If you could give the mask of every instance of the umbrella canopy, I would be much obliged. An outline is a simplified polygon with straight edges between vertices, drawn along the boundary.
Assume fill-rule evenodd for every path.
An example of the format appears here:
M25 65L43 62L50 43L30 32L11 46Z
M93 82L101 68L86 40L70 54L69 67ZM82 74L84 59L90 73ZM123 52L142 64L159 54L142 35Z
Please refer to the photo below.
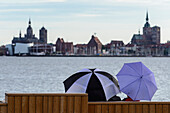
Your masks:
M134 100L151 100L151 99L156 91L157 90L157 86L155 80L153 72L146 67L142 62L135 62L133 63L125 63L121 70L120 71L117 75L118 80L120 88L120 90L126 94Z
M89 101L104 101L108 100L115 95L120 92L119 89L118 83L116 79L111 75L108 73L104 71L102 71L98 69L84 69L74 74L68 78L63 82L65 87L65 92L68 93L88 93L88 97Z

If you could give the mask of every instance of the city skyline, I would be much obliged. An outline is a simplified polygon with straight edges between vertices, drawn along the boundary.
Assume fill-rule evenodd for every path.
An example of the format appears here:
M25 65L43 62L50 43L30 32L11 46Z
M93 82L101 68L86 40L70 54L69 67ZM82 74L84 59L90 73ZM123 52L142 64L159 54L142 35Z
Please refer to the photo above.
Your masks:
M95 32L103 44L109 43L112 40L122 40L126 43L130 42L130 41L134 33L137 35L139 28L142 34L142 27L144 26L147 9L149 14L149 23L153 26L157 25L161 27L161 43L165 43L170 37L169 31L170 29L170 24L168 23L170 20L170 15L167 15L167 11L170 10L170 3L166 0L149 0L140 1L138 0L103 0L92 0L94 1L86 0L82 0L81 2L77 0L40 0L27 0L23 1L17 0L7 0L0 3L0 19L1 27L0 25L1 33L0 40L0 45L12 43L11 42L14 36L18 36L21 29L22 36L26 33L26 29L29 18L31 18L33 31L36 37L39 37L39 30L43 25L48 31L48 43L55 43L58 37L63 38L67 41L71 42L71 40L74 44L81 43L87 43Z

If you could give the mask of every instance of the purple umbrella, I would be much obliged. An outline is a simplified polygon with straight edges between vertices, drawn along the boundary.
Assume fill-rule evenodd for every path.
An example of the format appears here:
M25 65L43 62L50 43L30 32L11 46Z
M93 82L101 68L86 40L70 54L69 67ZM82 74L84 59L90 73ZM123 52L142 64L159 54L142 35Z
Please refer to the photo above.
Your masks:
M153 96L157 89L157 84L156 86L155 78L153 72L149 69L141 62L135 62L133 63L125 63L121 70L120 71L116 76L117 76L120 88L120 90L126 94L134 100L151 100Z

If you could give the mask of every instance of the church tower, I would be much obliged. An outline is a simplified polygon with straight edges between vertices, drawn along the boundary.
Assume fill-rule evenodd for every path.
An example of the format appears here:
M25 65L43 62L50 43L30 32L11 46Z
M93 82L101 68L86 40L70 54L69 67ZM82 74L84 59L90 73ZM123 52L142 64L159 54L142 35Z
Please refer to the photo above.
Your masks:
M39 34L40 40L39 38L40 42L40 43L47 44L47 31L43 26L40 30Z
M28 22L29 25L27 29L27 39L29 39L33 38L33 30L31 26L31 20L29 18L29 24Z
M147 10L146 17L146 22L143 28L143 32L145 45L148 45L152 43L152 37L151 39L152 35L152 28L150 26L149 21L148 12Z

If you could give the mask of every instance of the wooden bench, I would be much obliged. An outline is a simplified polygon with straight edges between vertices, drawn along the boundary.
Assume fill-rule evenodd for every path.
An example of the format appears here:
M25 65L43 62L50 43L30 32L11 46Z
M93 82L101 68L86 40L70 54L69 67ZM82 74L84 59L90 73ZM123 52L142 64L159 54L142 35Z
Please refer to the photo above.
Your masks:
M29 93L30 94L19 93L21 94L15 94L8 93L5 97L5 103L0 103L0 113L170 113L170 102L122 102L124 101L116 102L88 102L88 94L68 94L64 93L60 94L42 94L44 93L36 94L38 93L33 94Z
M68 94L64 93L60 94L44 94L40 93L42 94L6 94L6 101L8 104L8 113L88 113L88 95L86 94Z
M88 113L170 113L170 102L126 102L120 101L122 102L88 102Z
M7 113L7 103L4 103L0 102L0 113Z

